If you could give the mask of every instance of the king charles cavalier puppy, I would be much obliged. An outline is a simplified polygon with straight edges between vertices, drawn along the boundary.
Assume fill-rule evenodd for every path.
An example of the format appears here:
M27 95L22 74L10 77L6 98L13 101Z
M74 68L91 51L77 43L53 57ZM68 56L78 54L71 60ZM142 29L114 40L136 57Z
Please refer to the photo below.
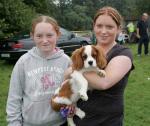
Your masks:
M88 100L87 91L89 89L87 80L84 78L83 73L87 71L92 71L96 72L99 76L104 77L105 75L105 71L101 69L105 68L107 62L106 61L105 57L101 48L93 45L86 45L88 46L84 46L74 51L71 58L72 60L72 72L69 79L65 80L61 86L57 89L56 90L54 95L51 100L51 104L52 108L56 111L60 111L61 107L65 107L68 105L76 104L76 103L80 98L85 101L87 101ZM75 114L81 118L81 119L85 117L85 111L84 113L81 109L76 106L75 110ZM74 121L73 123L73 118L67 118L67 119L69 126L75 126Z

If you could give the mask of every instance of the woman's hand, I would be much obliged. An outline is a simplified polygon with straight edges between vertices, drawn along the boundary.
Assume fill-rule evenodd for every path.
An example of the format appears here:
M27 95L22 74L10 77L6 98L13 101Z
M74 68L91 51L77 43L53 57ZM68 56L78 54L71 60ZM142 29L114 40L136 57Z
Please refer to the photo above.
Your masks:
M65 107L63 107L62 106L60 111L62 116L65 117L71 118L75 115L76 109L75 111L75 106L73 105L69 105Z

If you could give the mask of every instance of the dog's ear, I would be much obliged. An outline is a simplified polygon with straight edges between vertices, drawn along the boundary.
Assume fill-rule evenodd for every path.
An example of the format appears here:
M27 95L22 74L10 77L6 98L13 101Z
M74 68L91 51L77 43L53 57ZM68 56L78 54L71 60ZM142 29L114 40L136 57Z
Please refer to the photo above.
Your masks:
M84 48L85 47L80 47L82 48L77 49L73 52L71 57L72 61L72 66L73 70L79 70L84 67L83 66L84 63L83 62L82 55Z
M93 46L93 47L96 51L96 60L98 67L102 69L106 67L107 63L107 61L103 51L101 47L97 46Z

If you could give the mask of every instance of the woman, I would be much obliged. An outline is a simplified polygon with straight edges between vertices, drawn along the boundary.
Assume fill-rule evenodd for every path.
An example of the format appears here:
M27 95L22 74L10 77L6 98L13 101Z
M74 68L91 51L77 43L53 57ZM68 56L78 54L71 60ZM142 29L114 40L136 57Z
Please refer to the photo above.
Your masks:
M57 23L53 18L46 16L40 16L33 20L32 27L31 36L36 45L37 46L33 48L21 57L17 62L13 70L11 78L8 98L6 110L7 112L7 120L9 126L59 126L63 124L64 120L60 114L55 112L51 109L50 102L51 97L58 86L63 82L64 78L64 72L70 65L71 61L69 57L65 55L63 51L56 47L56 43L60 35L59 27Z
M122 126L123 124L124 110L124 101L123 103L124 92L130 72L133 68L133 58L131 53L129 49L120 45L117 44L115 40L117 35L120 31L121 27L121 23L122 19L118 11L111 7L103 7L102 9L98 10L98 11L95 16L93 23L93 29L96 36L97 42L97 46L99 46L103 49L105 54L107 58L107 62L108 62L107 66L105 69L106 73L106 77L104 78L98 77L100 76L93 72L86 72L84 75L88 81L90 86L95 90L88 92L88 96L89 98L87 102L80 100L78 103L78 107L82 109L86 114L85 118L81 120L76 116L74 120L77 126Z

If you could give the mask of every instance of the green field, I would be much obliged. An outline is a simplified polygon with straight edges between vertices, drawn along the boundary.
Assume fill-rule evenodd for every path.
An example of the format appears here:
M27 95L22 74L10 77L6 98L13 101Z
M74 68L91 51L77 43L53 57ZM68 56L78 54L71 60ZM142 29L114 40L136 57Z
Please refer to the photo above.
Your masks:
M14 66L10 64L3 61L0 61L0 126L6 126L6 121L5 117L6 119L6 114L5 110L7 97L8 93L9 83L10 78L12 69L13 67Z
M125 126L149 126L150 124L150 79L150 56L146 56L142 55L141 57L137 57L136 54L137 45L133 44L129 45L125 45L132 49L134 57L135 70L131 73L131 75L129 79L129 82L125 91ZM0 59L0 126L6 126L6 114L5 110L7 97L8 91L9 82L11 73L13 66L13 64L7 63L5 61L1 61Z

